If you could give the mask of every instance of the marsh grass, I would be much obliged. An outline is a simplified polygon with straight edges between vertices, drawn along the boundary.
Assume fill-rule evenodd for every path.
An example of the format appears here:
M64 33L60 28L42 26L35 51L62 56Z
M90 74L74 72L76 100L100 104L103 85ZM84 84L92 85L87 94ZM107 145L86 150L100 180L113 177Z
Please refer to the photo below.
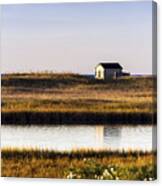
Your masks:
M156 152L131 151L122 151L100 150L97 151L92 149L87 149L60 152L58 151L54 151L31 149L11 149L2 149L2 176L30 177L60 178L75 179L95 179L130 180L152 180L156 179Z
M2 120L4 124L11 120L15 122L12 117L13 113L19 114L21 122L25 117L28 120L24 122L34 123L34 122L38 123L33 117L27 117L31 112L38 115L44 113L44 119L47 115L51 119L50 112L57 116L54 120L58 121L67 119L66 115L73 114L76 123L82 118L84 118L83 123L89 122L88 117L92 115L92 120L96 120L93 115L104 115L100 118L105 118L104 113L115 121L113 118L115 112L118 121L127 120L127 118L133 118L133 114L141 118L139 122L143 123L145 119L147 123L152 123L151 114L156 115L156 81L155 77L148 76L120 78L120 79L108 81L109 82L95 80L92 76L87 76L76 74L62 73L64 74L40 73L32 73L28 74L7 74L2 76ZM123 117L119 116L123 113ZM89 115L85 114L89 112Z

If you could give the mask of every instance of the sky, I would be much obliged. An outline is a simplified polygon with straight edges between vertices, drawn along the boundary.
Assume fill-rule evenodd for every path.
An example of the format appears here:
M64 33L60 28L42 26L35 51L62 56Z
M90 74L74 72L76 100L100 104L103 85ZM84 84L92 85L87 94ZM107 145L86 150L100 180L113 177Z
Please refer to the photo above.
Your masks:
M125 71L135 74L152 74L152 1L135 2L126 2L82 3L38 4L1 5L0 23L1 31L0 49L1 69L2 73L21 72L30 72L51 71L59 73L60 72L70 72L84 74L93 74L95 66L102 61L119 62L123 67Z

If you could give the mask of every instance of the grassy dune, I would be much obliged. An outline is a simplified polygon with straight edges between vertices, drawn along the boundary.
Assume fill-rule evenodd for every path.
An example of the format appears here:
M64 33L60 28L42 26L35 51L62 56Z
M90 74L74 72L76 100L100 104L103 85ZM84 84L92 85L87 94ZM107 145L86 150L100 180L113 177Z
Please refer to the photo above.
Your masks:
M53 113L58 116L54 120L58 122L61 120L66 121L66 115L69 116L73 115L76 122L80 120L80 118L85 118L83 122L89 122L87 118L90 116L96 121L95 115L101 115L107 114L106 118L112 116L112 121L116 116L118 117L117 122L121 120L127 120L135 115L140 117L141 123L150 121L152 124L152 113L155 113L156 118L156 99L155 101L156 94L154 90L155 86L155 79L152 77L129 77L107 82L102 81L98 81L91 77L77 74L69 74L31 73L29 74L7 74L2 76L2 119L3 123L7 123L7 121L13 120L13 114L19 114L21 118L21 122L24 118L27 123L33 118L28 116L31 112L35 114L37 118L40 115L44 115L44 117L52 118ZM90 115L86 115L87 112ZM122 113L122 117L119 117Z
M81 150L69 152L62 152L42 150L43 151L31 149L2 149L2 177L39 177L50 178L85 179L93 179L124 180L152 180L156 179L156 152L127 151L127 152L112 151L102 150L98 151L88 150Z

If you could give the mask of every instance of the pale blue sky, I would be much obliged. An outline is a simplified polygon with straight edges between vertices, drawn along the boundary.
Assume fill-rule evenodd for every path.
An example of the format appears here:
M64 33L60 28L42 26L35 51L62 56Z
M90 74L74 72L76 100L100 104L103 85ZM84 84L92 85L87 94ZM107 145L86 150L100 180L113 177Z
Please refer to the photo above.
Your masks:
M45 4L3 5L1 8L1 65L3 73L10 72L38 71L71 72L86 74L93 74L95 65L101 61L119 61L125 70L132 73L145 74L150 74L152 71L152 2L150 1L136 2L116 2L94 3Z

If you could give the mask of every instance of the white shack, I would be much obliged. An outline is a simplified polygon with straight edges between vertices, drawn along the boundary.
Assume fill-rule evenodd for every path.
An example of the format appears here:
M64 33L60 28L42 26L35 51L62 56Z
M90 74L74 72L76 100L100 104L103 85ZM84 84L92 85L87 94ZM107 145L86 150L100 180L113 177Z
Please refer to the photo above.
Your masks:
M99 80L103 80L116 79L118 77L122 76L122 69L123 69L121 65L118 63L99 63L95 68L95 78Z

